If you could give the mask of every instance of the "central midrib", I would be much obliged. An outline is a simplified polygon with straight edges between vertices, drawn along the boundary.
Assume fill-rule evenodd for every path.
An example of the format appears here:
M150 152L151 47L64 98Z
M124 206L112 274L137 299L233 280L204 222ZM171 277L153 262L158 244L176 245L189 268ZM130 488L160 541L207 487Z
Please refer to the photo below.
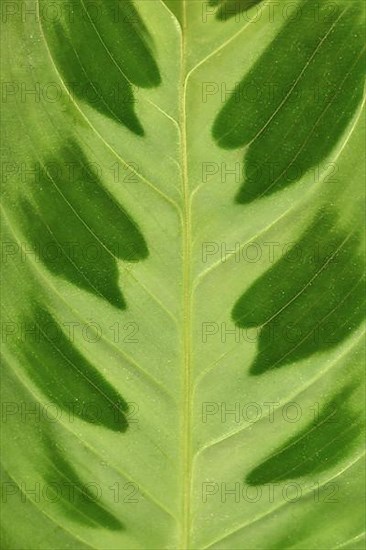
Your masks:
M180 118L179 122L181 138L181 155L183 198L183 301L183 367L184 371L183 396L182 449L183 487L182 492L182 519L181 550L187 550L190 546L190 536L191 514L190 510L192 457L191 446L192 387L191 374L191 292L192 288L191 275L191 221L190 192L188 179L187 150L186 105L186 38L185 34L186 28L186 1L182 0L181 45L181 72L180 95Z

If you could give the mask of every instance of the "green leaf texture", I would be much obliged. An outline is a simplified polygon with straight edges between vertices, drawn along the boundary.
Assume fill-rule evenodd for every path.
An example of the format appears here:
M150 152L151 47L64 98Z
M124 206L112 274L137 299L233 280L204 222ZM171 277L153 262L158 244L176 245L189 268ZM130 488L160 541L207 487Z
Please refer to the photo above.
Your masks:
M2 2L2 103L4 107L2 161L2 351L2 548L7 549L189 549L364 549L364 373L364 171L364 3L360 0L313 1L225 0L16 0Z

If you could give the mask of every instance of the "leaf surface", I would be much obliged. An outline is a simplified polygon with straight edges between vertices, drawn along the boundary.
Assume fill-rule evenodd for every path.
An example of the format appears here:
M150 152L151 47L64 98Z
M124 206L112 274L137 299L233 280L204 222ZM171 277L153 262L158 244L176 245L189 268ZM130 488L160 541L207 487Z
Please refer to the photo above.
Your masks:
M364 213L363 209L364 91L364 6L360 0L315 4L309 0L275 3L264 0L107 0L62 2L17 0L3 7L4 84L3 215L3 409L3 548L46 549L176 548L183 549L363 548L363 459Z

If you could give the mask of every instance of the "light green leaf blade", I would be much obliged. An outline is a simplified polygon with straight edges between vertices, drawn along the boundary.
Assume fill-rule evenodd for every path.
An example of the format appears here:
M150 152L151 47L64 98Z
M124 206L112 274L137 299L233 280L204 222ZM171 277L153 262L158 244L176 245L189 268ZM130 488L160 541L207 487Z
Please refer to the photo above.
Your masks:
M361 548L363 543L363 285L364 220L362 155L364 143L362 2L344 0L315 9L309 0L278 6L268 1L130 0L54 2L29 2L6 3L3 14L4 85L3 230L3 462L4 548L175 548L180 549ZM251 85L262 93L254 97L247 93Z

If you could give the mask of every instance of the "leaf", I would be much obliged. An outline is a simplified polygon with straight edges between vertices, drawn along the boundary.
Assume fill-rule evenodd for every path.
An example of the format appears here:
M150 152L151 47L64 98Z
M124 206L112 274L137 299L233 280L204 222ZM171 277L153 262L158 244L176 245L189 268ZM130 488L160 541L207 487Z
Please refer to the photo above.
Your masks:
M136 224L104 188L77 144L71 141L58 153L65 164L62 171L53 176L46 167L52 165L52 160L46 160L40 171L39 179L32 188L32 196L35 206L28 200L22 201L20 207L22 224L35 249L39 251L39 257L51 271L64 277L75 284L108 300L112 305L124 309L125 305L118 283L118 275L115 263L118 258L131 262L146 258L148 254L147 246Z
M144 131L134 110L134 99L133 86L147 88L158 85L160 81L159 71L150 49L149 35L132 1L104 3L100 0L92 3L79 0L66 7L71 9L61 10L62 17L56 19L47 17L42 25L47 42L66 83L75 95L90 104L100 112L125 125L136 134L143 135ZM49 0L40 0L39 8L41 13L53 5ZM93 55L91 55L91 44L93 48ZM99 71L103 66L103 72Z
M126 414L128 407L124 400L93 366L77 351L47 310L38 305L33 308L32 318L36 324L36 339L29 344L25 343L23 351L24 355L24 363L29 372L29 376L48 398L50 402L54 403L63 410L70 412L86 421L105 426L110 429L123 432L127 427Z
M248 474L247 481L250 485L258 485L296 478L316 473L336 464L339 460L340 455L347 453L351 450L357 436L362 430L362 420L348 408L347 398L354 388L346 387L323 407L318 417L301 432L287 442L270 457Z
M46 479L49 487L54 490L54 498L58 500L61 507L65 515L69 515L73 520L94 528L100 525L107 529L114 530L121 530L123 527L119 520L113 516L96 501L95 495L90 489L86 488L82 481L75 472L73 468L58 449L53 442L49 441L47 442L51 465ZM65 492L59 499L58 488L63 485L68 487L69 491Z
M230 148L248 146L248 154L246 158L246 183L237 196L238 203L245 203L274 192L296 182L301 176L327 156L342 135L359 104L363 94L363 80L364 42L362 38L361 6L358 2L342 3L329 15L329 5L323 2L314 25L314 7L312 1L306 0L298 6L299 10L295 20L287 24L252 69L238 85L216 120L213 130L213 135L220 146ZM337 64L329 51L341 52L337 58ZM323 126L330 126L333 130L324 135Z
M334 346L348 336L362 321L364 314L364 274L362 257L359 252L360 246L360 239L353 229L349 232L342 232L334 216L323 211L313 222L304 234L269 271L257 279L253 286L240 297L233 310L233 320L240 327L260 326L259 345L258 354L251 368L252 374L259 374L269 369L278 368L324 349ZM347 268L351 262L352 269ZM340 324L339 319L345 320Z
M315 4L309 0L275 3L253 0L95 0L16 2L3 6L4 76L3 80L4 128L2 208L3 218L2 266L3 270L2 331L3 355L2 422L4 449L2 460L3 519L2 542L3 548L46 549L176 548L183 549L361 548L363 544L363 414L364 256L363 165L364 136L363 5L360 0Z

